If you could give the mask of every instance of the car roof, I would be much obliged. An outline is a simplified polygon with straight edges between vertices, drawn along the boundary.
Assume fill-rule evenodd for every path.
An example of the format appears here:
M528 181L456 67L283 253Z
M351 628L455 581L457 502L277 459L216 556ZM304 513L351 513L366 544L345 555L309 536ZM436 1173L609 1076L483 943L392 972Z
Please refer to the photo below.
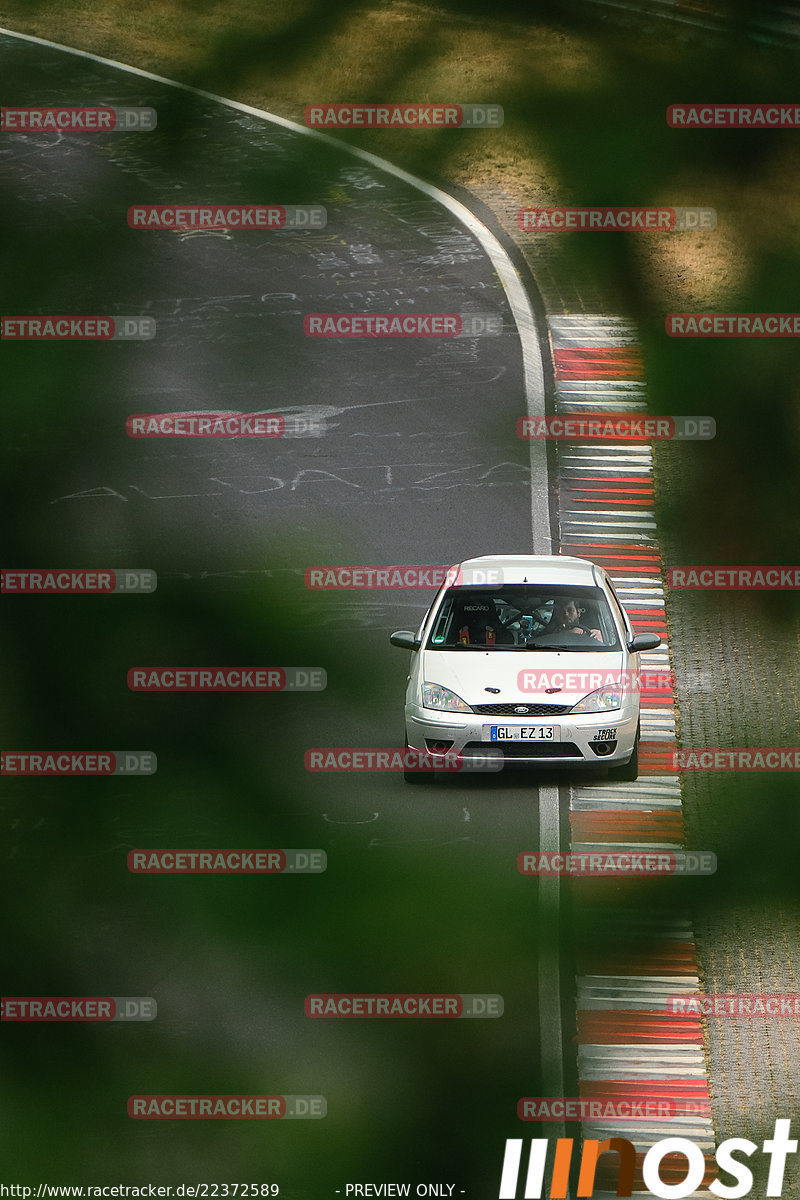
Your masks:
M563 584L581 586L595 586L602 581L603 571L597 565L588 560L570 556L504 555L487 555L466 560L453 566L454 573L460 571L464 577L462 582L457 579L453 586L475 586L482 572L502 572L502 578L505 583Z

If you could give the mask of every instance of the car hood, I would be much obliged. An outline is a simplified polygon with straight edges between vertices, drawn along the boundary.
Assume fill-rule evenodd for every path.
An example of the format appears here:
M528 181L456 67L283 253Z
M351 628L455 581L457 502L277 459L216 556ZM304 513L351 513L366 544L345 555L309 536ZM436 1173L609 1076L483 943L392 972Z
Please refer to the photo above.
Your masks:
M443 686L453 691L471 706L479 705L529 702L573 705L590 692L614 681L624 667L625 653L621 651L571 652L480 650L438 651L425 650L422 666L422 681ZM560 689L548 694L547 687ZM498 692L488 692L487 688L498 688Z

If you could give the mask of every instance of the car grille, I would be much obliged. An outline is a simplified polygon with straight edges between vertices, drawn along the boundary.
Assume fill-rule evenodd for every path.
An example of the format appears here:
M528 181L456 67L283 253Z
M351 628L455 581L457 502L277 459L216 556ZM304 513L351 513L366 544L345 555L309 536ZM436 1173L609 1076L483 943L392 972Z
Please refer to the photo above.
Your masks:
M538 717L559 715L570 711L572 705L567 705L518 702L512 704L508 703L476 705L472 706L474 713L482 715L505 716L533 716ZM516 710L522 707L526 708L526 712L517 712Z
M576 744L567 742L554 743L550 742L476 742L467 743L464 747L464 752L472 750L496 754L500 748L505 759L523 758L527 760L534 760L552 758L572 758L583 759L584 755Z

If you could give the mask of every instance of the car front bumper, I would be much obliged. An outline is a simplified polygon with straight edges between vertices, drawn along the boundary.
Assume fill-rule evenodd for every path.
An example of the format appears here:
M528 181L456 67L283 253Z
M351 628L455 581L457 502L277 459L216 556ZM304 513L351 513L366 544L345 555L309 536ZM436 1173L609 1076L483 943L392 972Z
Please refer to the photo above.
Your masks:
M629 703L620 709L590 714L568 714L547 718L527 718L515 716L489 716L478 714L443 713L413 705L406 706L406 733L409 746L432 755L462 753L466 756L486 754L496 758L500 749L506 762L524 765L557 765L583 767L621 766L630 760L635 744L639 718L639 705ZM540 740L516 740L492 735L492 728L514 732L522 728L553 728L553 737Z

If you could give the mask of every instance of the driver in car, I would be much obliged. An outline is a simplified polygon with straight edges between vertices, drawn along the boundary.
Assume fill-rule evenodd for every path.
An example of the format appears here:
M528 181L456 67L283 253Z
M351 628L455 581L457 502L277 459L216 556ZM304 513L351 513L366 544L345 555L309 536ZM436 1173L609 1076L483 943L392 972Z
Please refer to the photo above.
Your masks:
M548 630L555 632L565 632L589 636L598 641L604 641L601 631L596 628L588 628L580 625L579 620L586 610L580 607L574 598L563 597L555 599L552 617Z

